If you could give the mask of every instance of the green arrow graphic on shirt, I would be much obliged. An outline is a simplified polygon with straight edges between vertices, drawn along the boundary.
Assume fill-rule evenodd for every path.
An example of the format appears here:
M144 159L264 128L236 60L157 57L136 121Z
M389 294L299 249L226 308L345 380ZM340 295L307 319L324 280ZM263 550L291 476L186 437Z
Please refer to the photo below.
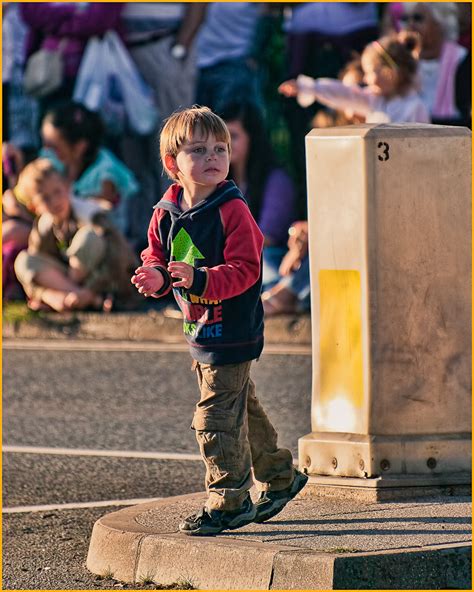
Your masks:
M181 261L193 266L195 259L204 259L204 257L199 250L194 244L190 236L183 227L181 228L173 240L172 243L171 255L177 261Z

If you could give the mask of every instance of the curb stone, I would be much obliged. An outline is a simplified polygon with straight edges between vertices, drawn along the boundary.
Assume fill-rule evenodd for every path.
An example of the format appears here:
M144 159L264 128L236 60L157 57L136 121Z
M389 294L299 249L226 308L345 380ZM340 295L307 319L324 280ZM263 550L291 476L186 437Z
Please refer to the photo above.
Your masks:
M187 537L177 532L176 525L181 518L207 498L201 493L173 497L128 508L105 515L94 524L87 561L87 568L95 574L112 573L115 579L135 583L146 577L164 586L185 580L190 581L195 589L309 590L354 589L471 589L471 550L469 541L420 547L413 546L376 551L330 550L326 552L305 547L285 543L279 535L276 543L262 541L269 525L251 525L253 537L250 541L248 527L214 537ZM152 514L160 518L153 525L149 519ZM279 528L277 521L272 528Z
M144 313L137 312L104 314L91 312L57 313L40 314L32 319L13 322L3 320L3 338L18 339L86 339L147 341L175 343L183 343L182 321L175 311L153 312ZM311 345L311 328L310 315L284 315L265 320L265 343Z

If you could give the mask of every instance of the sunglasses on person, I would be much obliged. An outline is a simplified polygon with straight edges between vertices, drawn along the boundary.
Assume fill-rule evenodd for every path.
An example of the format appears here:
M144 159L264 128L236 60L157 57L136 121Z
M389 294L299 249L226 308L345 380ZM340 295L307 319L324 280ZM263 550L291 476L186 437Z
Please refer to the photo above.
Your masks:
M414 13L412 14L407 14L400 16L400 20L405 23L412 22L416 24L420 24L424 22L425 20L425 15L424 15L420 13Z

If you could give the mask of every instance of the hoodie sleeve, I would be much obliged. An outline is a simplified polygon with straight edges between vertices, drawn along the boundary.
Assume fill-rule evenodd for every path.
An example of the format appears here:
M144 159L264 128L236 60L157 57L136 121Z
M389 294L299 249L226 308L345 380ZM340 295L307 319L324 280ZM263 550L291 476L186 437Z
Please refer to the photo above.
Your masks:
M164 249L160 239L159 226L160 221L166 213L164 210L156 209L151 219L148 230L148 246L142 251L141 256L143 266L156 268L161 272L164 278L165 282L163 286L157 293L158 296L165 296L171 289L171 278L167 270L167 261Z
M195 278L189 292L210 300L221 300L233 298L243 293L257 282L261 273L261 257L263 245L263 236L251 214L249 209L245 202L239 199L233 199L220 206L220 213L225 235L224 257L225 263L209 268L203 267L195 270Z

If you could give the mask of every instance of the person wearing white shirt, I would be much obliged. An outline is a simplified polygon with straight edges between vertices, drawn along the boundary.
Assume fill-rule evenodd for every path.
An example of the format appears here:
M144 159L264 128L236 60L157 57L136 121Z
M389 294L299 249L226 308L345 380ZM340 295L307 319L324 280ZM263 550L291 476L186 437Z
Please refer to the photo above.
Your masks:
M433 123L448 125L470 125L471 97L471 55L466 48L457 43L459 32L459 8L455 2L408 2L402 4L404 13L400 19L403 27L418 34L422 40L419 61L420 96L429 112Z

